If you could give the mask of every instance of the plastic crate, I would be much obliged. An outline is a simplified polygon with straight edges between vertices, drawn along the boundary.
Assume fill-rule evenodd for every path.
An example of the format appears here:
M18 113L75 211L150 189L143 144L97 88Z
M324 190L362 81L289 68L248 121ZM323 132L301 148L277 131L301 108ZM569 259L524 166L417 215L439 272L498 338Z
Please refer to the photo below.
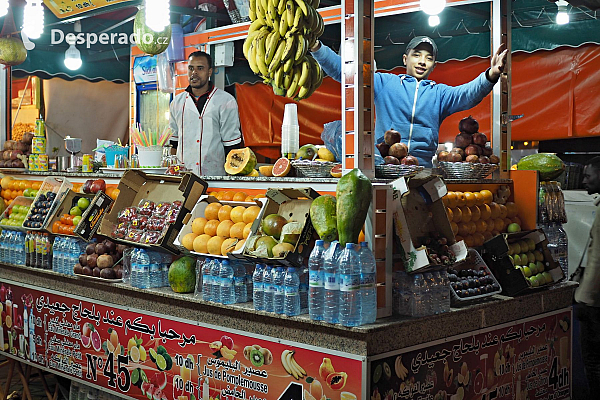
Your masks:
M73 184L63 177L50 176L45 178L34 200L24 223L24 229L35 231L47 231L48 225L68 191L73 188ZM40 203L49 193L55 193L54 198L48 208L48 211L40 221L33 221L32 218L34 214L35 205ZM31 226L25 226L28 221L39 223L35 227Z
M468 249L468 255L464 261L456 264L448 270L453 269L460 273L461 271L469 269L480 270L482 269L486 271L486 277L491 277L492 281L491 285L497 285L497 289L483 294L466 297L462 297L457 294L451 282L450 284L451 304L454 307L460 307L474 303L477 303L495 294L499 294L502 292L502 288L497 280L491 271L477 251L473 249ZM459 275L458 279L461 280Z
M6 209L0 218L0 220L4 219L9 217L11 211L15 205L26 206L30 207L34 200L33 198L22 196L17 196L13 201ZM0 224L0 227L4 229L23 231L24 232L28 230L28 228L25 228L21 225L17 226Z

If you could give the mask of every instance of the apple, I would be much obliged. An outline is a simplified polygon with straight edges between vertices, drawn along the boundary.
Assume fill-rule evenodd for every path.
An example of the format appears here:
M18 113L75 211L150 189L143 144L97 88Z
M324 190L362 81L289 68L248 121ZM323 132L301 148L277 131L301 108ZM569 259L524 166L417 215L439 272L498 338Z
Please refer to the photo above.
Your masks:
M82 188L83 193L91 193L91 186L94 181L95 180L89 179L87 179Z
M77 226L80 222L82 218L81 216L75 216L72 221L73 225L73 226Z
M90 188L91 192L92 193L96 194L97 193L100 191L105 191L106 189L106 182L102 179L98 179L94 181L93 181Z
M77 202L77 206L82 210L86 210L90 203L89 199L85 198L86 197L81 197Z
M508 225L507 230L508 233L513 233L520 232L521 230L521 228L519 224L515 223L512 223Z
M82 214L82 210L77 206L75 206L70 209L69 214L75 216L81 216Z

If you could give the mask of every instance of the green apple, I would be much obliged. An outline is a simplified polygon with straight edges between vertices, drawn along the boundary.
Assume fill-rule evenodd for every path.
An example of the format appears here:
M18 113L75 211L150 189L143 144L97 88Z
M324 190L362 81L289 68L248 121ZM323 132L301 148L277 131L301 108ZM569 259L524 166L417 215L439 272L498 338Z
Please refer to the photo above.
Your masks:
M535 263L529 263L528 266L531 271L533 275L535 275L539 272L537 267Z
M540 262L544 260L544 257L542 252L538 250L536 250L533 252L535 257L538 262Z
M531 252L528 252L527 255L529 264L530 263L535 263L536 259L535 255Z
M540 262L542 261L537 261L536 264L538 272L540 272L544 271L545 267L544 263Z
M513 264L516 266L520 266L521 264L521 258L519 254L515 254L513 257Z
M529 251L531 251L535 250L535 247L536 245L533 239L529 238L528 239L524 239L527 241L529 249Z
M517 242L512 244L513 246L513 254L517 254L521 253L521 247L519 243Z
M545 281L545 283L552 283L553 281L552 275L549 272L545 271L547 272L543 272L542 275L544 277Z
M545 282L545 278L542 273L538 273L537 275L536 273L536 277L539 283L539 285L543 285L547 282Z
M81 216L82 214L82 210L77 206L75 206L70 209L69 214L75 216Z
M528 259L527 254L523 253L519 256L521 256L521 265L526 266L528 263Z
M89 199L82 197L77 202L77 206L82 210L86 210L90 203Z
M5 225L7 225L9 221L9 219L7 218L3 218L5 219L0 220L0 224Z
M508 225L507 230L508 233L516 233L521 231L521 228L519 224L515 223L512 223Z
M527 278L529 281L532 287L538 287L540 283L537 278L538 277L534 275Z
M526 266L527 267L522 267L522 271L525 277L528 278L533 274L531 269L530 268Z
M77 226L78 225L82 218L81 216L75 216L73 219L73 226Z

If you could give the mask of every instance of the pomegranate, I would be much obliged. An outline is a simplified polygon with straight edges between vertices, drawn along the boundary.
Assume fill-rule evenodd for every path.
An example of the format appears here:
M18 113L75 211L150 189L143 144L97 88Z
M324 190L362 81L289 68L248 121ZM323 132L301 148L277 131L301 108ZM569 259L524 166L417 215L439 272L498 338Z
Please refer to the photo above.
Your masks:
M475 155L476 154L471 154L466 157L465 161L471 163L479 163L479 156Z
M402 159L401 162L402 165L418 165L418 161L416 157L409 155L408 155Z
M387 164L400 165L400 161L396 157L392 156L387 156L383 158L386 165Z
M393 156L399 159L401 159L407 155L408 153L408 148L406 144L402 143L396 143L392 144L389 150L389 155Z
M478 122L470 115L469 116L462 119L459 123L459 131L462 132L469 134L473 134L477 132L478 132L479 126Z
M472 135L465 133L459 133L455 138L455 146L463 149L472 144Z
M375 145L379 151L381 156L384 157L388 156L389 154L390 145L384 142L380 143Z
M446 161L453 162L461 162L463 161L463 157L459 152L451 151Z
M487 164L490 163L490 160L488 156L484 155L483 155L479 157L479 162L483 164Z
M478 155L478 157L481 153L481 147L477 146L479 145L472 145L474 144L470 145L465 149L465 153L467 156L470 155Z
M493 154L489 156L490 162L490 163L494 164L498 164L500 161L499 157L494 154Z
M483 147L485 147L486 144L488 140L485 134L478 132L477 132L473 134L472 139L473 143Z
M400 133L392 128L391 128L384 133L384 139L385 143L391 146L396 143L398 143L401 141L401 137Z
M490 156L493 154L493 150L489 144L486 144L485 147L482 148L482 154L489 157Z
M440 151L438 154L438 158L437 156L438 161L448 161L449 153L450 152L443 150L445 151Z

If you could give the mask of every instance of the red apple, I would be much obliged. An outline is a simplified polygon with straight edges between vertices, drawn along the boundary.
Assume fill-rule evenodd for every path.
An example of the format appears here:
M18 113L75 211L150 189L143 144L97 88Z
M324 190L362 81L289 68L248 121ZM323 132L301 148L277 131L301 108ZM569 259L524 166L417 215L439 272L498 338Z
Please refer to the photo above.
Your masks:
M82 191L85 193L91 193L91 186L94 181L95 180L90 179L88 181L87 179L82 188Z
M455 138L455 146L463 149L470 145L472 142L472 137L470 134L464 133L459 133Z
M468 134L473 134L477 132L478 132L479 126L478 122L470 115L469 116L462 119L459 123L459 130L460 132L464 132Z
M402 159L401 162L402 165L418 165L418 161L416 157L409 155L408 155Z
M483 147L485 146L488 140L486 135L482 133L478 132L475 132L472 137L473 143Z
M106 182L102 179L96 179L98 180L93 181L90 188L92 194L93 193L97 193L100 191L105 191L106 189Z
M408 153L408 148L406 144L402 143L395 143L390 146L389 153L389 155L393 156L399 159L399 160L406 156Z
M398 143L401 141L401 137L400 133L392 128L391 128L384 133L384 139L385 143L391 146L396 143Z

